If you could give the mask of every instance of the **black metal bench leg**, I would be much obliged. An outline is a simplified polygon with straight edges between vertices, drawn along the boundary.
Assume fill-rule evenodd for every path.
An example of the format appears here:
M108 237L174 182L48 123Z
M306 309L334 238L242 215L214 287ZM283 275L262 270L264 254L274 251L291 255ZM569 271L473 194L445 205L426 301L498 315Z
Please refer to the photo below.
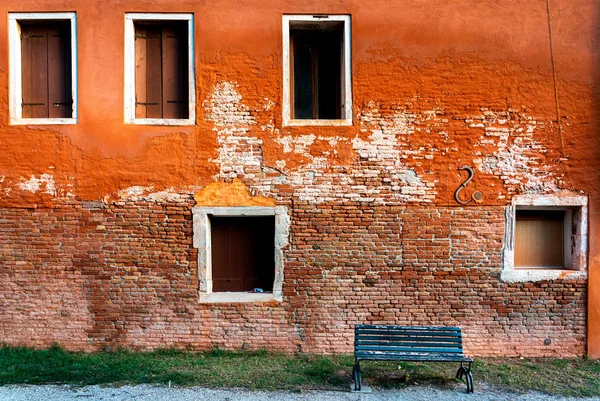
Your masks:
M357 391L361 391L361 376L360 365L358 360L356 360L354 365L353 368L353 372L354 390Z
M466 374L467 390L468 393L473 393L474 391L474 382L472 373L471 368L472 363L470 361L469 364L466 370Z
M472 363L468 361L468 365L469 366L465 367L463 362L461 362L461 364L457 371L456 376L457 379L461 380L464 376L467 388L467 393L473 393L474 391L473 378L471 370L471 367Z
M461 380L466 373L466 370L462 362L461 362L460 366L457 371L456 375L456 379L457 379Z

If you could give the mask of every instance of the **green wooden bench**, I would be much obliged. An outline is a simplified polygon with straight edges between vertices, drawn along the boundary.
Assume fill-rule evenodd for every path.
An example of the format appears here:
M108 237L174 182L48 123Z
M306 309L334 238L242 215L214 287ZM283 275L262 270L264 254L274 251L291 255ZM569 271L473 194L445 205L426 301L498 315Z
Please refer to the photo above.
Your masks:
M460 366L456 374L457 379L465 378L468 394L474 391L471 367L473 360L464 356L462 342L462 335L460 327L432 327L410 326L357 325L355 329L354 347L355 357L355 364L353 368L354 391L361 391L361 376L360 361L399 361L422 362L459 362Z

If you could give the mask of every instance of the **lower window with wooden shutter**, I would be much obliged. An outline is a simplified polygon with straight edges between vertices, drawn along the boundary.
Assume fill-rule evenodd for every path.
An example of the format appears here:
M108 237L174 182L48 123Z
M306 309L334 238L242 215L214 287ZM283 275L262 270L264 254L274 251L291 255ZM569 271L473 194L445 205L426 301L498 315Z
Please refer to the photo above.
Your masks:
M514 265L518 268L550 268L559 269L568 268L570 257L571 231L572 211L568 209L516 209L515 239L515 256Z
M135 119L189 119L188 44L188 21L134 21L135 35Z
M211 221L212 270L213 292L237 292L250 291L257 289L267 292L272 292L275 275L274 244L275 220L274 216L232 217L216 217L212 216Z
M72 118L73 114L71 56L71 21L20 21L21 38L21 70L22 118Z

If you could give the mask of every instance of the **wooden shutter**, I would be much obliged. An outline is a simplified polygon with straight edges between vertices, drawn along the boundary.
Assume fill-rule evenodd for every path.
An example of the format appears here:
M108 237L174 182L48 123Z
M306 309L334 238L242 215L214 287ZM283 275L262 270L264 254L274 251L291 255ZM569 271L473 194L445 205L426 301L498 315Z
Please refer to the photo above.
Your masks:
M165 26L162 31L162 39L163 97L164 101L163 110L163 118L172 118L177 119L188 118L189 113L188 86L188 62L187 27L185 23Z
M48 27L48 84L49 118L65 118L72 117L72 83L70 33L69 22Z
M249 291L255 288L261 288L265 291L272 291L274 279L274 217L235 217L231 218L223 217L212 217L211 222L212 273L213 285L213 291L217 292L230 291Z
M22 118L68 118L72 116L70 27L69 22L50 22L44 23L21 24L22 101Z
M188 65L187 22L168 24L135 24L136 73L136 118L156 118L173 119L188 118Z
M136 67L136 118L162 118L162 76L161 53L161 30L160 26L142 24L135 27Z
M523 210L517 212L515 234L515 266L519 267L550 267L561 268L564 264L563 239L565 211L559 211Z
M243 233L238 226L232 223L230 218L212 218L211 223L212 229L211 234L213 291L217 292L230 291L244 291L242 274L243 264Z

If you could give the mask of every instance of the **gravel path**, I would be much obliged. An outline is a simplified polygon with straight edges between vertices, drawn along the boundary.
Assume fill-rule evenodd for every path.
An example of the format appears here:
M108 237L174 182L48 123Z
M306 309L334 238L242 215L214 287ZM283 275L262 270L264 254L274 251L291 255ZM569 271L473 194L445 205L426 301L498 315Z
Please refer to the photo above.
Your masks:
M286 391L264 392L233 389L209 389L197 387L186 387L188 388L145 385L114 387L89 386L81 387L48 385L40 386L8 386L0 387L0 401L66 401L73 400L82 401L87 400L126 401L196 401L200 400L219 401L356 401L384 400L431 401L435 400L448 401L552 401L583 400L579 398L554 397L538 393L529 393L522 395L511 393L480 384L474 396L464 393L464 386L445 389L417 386L401 390L374 390L369 394L360 394L347 392L323 391L290 392ZM600 397L584 399L588 401L600 401Z

